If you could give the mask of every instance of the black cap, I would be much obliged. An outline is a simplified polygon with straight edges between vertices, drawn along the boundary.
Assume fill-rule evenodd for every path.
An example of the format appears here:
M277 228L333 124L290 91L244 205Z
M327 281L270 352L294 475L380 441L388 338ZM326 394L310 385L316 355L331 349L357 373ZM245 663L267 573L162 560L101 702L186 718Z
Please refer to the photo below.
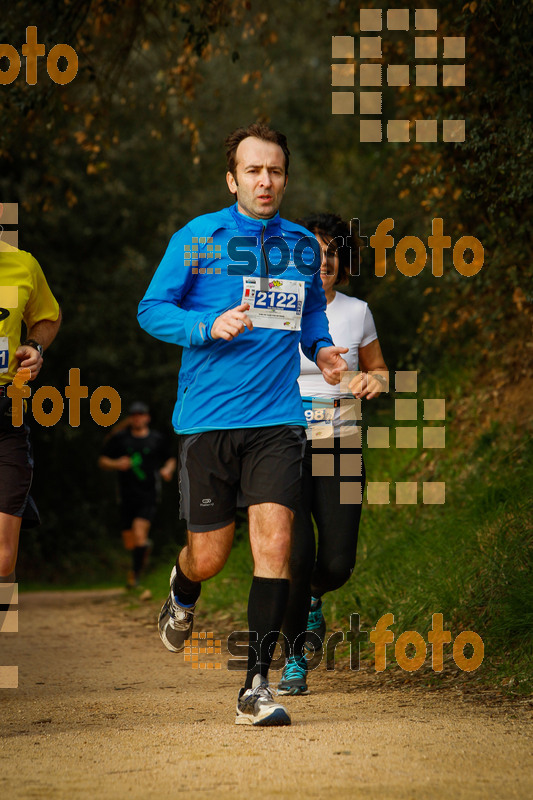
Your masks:
M136 401L131 404L128 410L129 415L138 414L146 414L150 413L148 405L140 401Z

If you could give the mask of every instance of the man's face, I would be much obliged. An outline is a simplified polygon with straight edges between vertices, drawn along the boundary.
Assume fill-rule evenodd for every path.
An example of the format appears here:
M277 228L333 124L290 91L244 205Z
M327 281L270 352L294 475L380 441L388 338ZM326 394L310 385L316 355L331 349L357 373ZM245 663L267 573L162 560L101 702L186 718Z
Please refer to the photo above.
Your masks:
M279 145L253 137L248 137L238 144L236 155L236 179L229 171L226 176L229 190L237 195L238 211L256 219L267 219L273 217L280 207L287 181L284 153Z
M149 414L145 413L135 413L130 415L130 426L134 431L142 429L149 425L151 419Z

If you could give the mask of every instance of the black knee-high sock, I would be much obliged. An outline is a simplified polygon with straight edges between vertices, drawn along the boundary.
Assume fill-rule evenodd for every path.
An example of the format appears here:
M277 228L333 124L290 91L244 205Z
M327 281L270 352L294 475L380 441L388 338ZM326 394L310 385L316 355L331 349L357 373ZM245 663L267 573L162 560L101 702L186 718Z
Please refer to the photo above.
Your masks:
M132 556L132 566L133 572L136 578L139 578L143 568L147 550L149 549L147 545L133 547Z
M179 553L176 562L176 574L172 588L174 595L180 604L186 606L194 605L200 596L201 588L201 582L191 581L182 571L179 562Z
M293 656L300 659L303 655L309 611L311 600L311 592L309 587L309 583L304 580L293 579L291 582L289 600L283 624L285 654L287 658Z
M274 579L254 576L250 590L248 606L248 627L252 637L257 632L257 640L250 642L248 652L248 668L245 686L246 690L251 688L254 676L258 674L267 677L275 646L283 620L288 599L290 582L288 579Z

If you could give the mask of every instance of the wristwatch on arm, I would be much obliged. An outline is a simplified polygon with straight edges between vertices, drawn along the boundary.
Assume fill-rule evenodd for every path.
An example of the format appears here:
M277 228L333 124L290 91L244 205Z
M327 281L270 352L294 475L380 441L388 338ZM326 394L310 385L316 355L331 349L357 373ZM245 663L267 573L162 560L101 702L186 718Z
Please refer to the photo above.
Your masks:
M30 346L38 351L42 359L44 353L42 345L37 342L37 341L32 339L28 339L21 344L24 345Z

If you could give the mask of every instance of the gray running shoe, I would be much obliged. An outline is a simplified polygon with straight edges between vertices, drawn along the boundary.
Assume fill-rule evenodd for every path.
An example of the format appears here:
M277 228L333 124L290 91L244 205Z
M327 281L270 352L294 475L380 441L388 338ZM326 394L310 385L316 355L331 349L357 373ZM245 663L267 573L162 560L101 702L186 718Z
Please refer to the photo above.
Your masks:
M283 726L292 724L290 717L284 706L275 702L267 680L260 675L255 675L251 689L240 689L237 706L236 724L244 724L260 726Z
M181 606L176 602L173 592L173 583L176 573L176 568L174 567L171 574L170 581L170 590L169 595L160 612L158 623L158 628L160 637L163 643L170 652L180 652L184 649L186 640L190 639L193 626L195 605L187 608Z

